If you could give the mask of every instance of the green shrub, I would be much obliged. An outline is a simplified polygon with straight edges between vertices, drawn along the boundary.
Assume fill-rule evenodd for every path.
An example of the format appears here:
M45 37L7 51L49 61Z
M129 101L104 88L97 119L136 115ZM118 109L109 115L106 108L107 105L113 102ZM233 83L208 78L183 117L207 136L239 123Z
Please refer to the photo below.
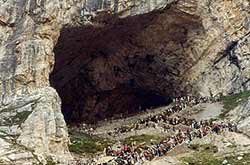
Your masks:
M246 101L250 96L250 91L245 91L237 94L226 96L222 96L220 99L223 103L224 106L223 107L224 109L220 116L220 118L224 118L229 111L234 109L235 108L241 103Z
M243 156L237 155L231 155L224 158L228 161L229 164L234 165L245 165L243 164L248 165L250 164L250 153L246 153L248 154L244 154ZM243 158L239 160L238 157L242 157Z
M220 158L215 156L215 155L209 152L196 152L196 153L189 157L185 157L181 158L181 161L184 163L182 164L195 165L222 165L223 159Z
M79 154L91 154L91 155L96 153L101 152L105 149L104 148L108 147L108 146L113 144L113 142L107 139L100 138L95 136L91 136L84 134L73 134L75 135L70 135L70 137L72 144L69 145L69 150L72 152Z
M217 146L216 146L209 144L191 144L190 146L189 144L189 148L193 150L203 152L204 151L214 153L218 152L218 150Z

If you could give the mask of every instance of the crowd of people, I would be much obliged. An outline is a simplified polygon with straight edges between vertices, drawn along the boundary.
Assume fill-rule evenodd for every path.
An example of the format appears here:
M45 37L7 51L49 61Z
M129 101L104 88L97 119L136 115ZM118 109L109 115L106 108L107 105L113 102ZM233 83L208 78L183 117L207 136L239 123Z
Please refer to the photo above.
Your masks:
M130 125L117 128L109 132L109 136L118 136L124 133L150 127L161 128L164 132L168 132L170 136L159 142L161 143L155 144L153 141L151 145L139 144L121 144L117 147L113 148L110 146L105 149L105 156L109 156L114 157L108 164L123 165L141 165L144 161L149 161L156 157L162 156L174 148L174 147L183 143L187 143L189 145L194 138L202 138L207 135L212 133L219 134L224 131L237 132L237 125L233 123L218 122L211 120L205 120L197 121L194 119L189 118L178 115L177 112L181 111L187 107L191 107L200 103L214 102L219 100L216 98L200 98L189 96L185 96L187 97L182 97L173 99L173 104L168 108L159 114L151 115L145 118L141 119Z
M163 140L158 144L153 144L149 146L134 145L130 145L126 144L120 146L118 150L114 150L110 145L106 150L106 156L112 156L117 157L113 160L113 164L122 165L141 165L143 162L152 160L155 157L163 156L164 155L176 146L185 142L185 143L189 144L195 138L202 138L210 133L219 134L224 131L237 132L237 124L219 122L221 123L209 121L202 121L198 122L193 119L188 120L185 118L178 120L185 122L189 126L187 129L183 129L179 128L175 129L175 134Z
M169 107L162 112L163 113L148 116L147 118L143 118L130 125L126 125L115 129L108 132L109 136L119 136L123 133L128 132L135 130L141 129L152 126L152 127L156 127L161 125L161 123L163 127L167 132L167 126L164 124L171 124L175 125L178 124L184 120L183 122L187 121L189 119L185 119L177 117L173 118L168 118L173 114L179 112L185 109L185 108L194 106L201 103L214 102L218 101L218 98L200 97L189 96L185 96L185 97L174 98L172 106Z
M173 98L173 102L169 107L164 110L164 112L152 115L146 118L140 119L136 122L130 125L126 125L118 128L114 128L114 130L104 131L106 134L106 131L109 136L119 136L121 133L130 132L130 131L149 126L150 125L149 123L154 121L159 120L158 122L165 118L166 116L170 116L170 115L181 111L187 107L191 107L201 103L206 103L211 102L209 103L215 102L219 100L219 98L213 97L203 97L187 96L183 96L185 97L181 97ZM77 130L78 129L82 132L86 133L87 134L93 135L95 131L95 126L91 125L83 124L81 126L77 126ZM150 108L145 111L150 113L150 112L152 109ZM112 122L112 120L109 121Z

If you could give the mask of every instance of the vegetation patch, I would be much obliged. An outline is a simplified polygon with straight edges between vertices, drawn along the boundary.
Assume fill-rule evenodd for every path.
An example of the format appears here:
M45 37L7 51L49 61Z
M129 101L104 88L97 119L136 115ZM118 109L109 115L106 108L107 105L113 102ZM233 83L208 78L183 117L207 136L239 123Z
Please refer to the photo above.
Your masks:
M195 152L192 156L189 157L185 157L181 158L182 163L185 165L222 165L223 163L223 159L220 158L216 156L212 153L208 152Z
M139 144L151 145L152 144L158 144L164 139L161 137L153 135L149 135L143 134L144 135L133 136L125 138L123 142L125 144L130 144L128 145L134 144L138 145Z
M207 152L214 153L218 152L218 147L214 145L210 144L193 144L189 145L189 148L196 151L202 152L206 151Z
M224 160L225 160L229 163L227 164L236 165L245 165L243 164L248 165L250 164L250 153L246 153L248 154L240 155L233 155L233 156L231 155L224 158Z
M72 133L71 131L70 136L70 137L72 144L69 145L69 150L77 154L82 154L91 155L95 154L99 152L101 152L107 147L110 145L114 144L113 143L111 140L102 138L95 136L91 136L86 134L80 133Z
M241 103L245 102L250 96L250 91L245 91L237 94L225 96L223 96L219 99L223 102L224 106L222 107L224 108L223 112L220 114L220 118L224 118L229 111L235 108Z
M220 165L224 164L231 165L249 165L250 163L250 152L248 153L242 154L232 153L225 155L221 155L217 154L218 150L217 147L210 144L191 144L189 148L196 151L191 155L186 157L184 157L180 158L181 161L183 165Z
M188 147L191 149L195 151L191 156L189 156L181 158L181 162L186 165L222 165L223 159L220 157L215 155L218 151L218 150L217 146L210 144L192 144Z

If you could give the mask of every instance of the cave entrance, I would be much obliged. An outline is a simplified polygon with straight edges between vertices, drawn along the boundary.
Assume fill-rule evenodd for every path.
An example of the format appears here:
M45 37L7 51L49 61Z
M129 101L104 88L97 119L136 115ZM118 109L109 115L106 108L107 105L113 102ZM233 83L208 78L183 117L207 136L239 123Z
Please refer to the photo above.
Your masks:
M187 28L194 29L195 23L187 19L188 17L180 16L174 11L165 12L152 12L147 14L120 19L115 16L103 16L92 25L87 25L80 27L69 27L62 29L58 42L54 50L55 54L55 66L53 71L50 76L51 85L57 90L62 100L62 111L67 122L76 122L95 123L101 120L113 117L120 117L134 114L144 110L169 104L176 91L176 84L178 84L178 66L185 67L185 60L182 64L175 60L168 62L166 59L167 56L175 57L174 51L181 54L186 41ZM186 22L191 22L190 28ZM187 26L183 29L183 23Z

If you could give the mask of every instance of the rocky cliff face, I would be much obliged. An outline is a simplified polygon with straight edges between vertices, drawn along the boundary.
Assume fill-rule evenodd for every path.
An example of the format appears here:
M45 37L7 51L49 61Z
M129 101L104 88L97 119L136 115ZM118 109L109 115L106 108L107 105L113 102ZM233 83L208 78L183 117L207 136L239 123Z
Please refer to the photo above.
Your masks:
M249 98L244 101L238 100L242 102L235 108L231 111L229 112L227 117L228 119L237 123L238 123L238 126L239 130L249 137L250 137L250 123L249 125L250 115L249 111L250 107L250 98Z
M60 94L63 103L78 107L85 107L81 110L97 111L109 109L111 103L115 103L113 109L123 110L122 105L139 107L142 103L148 102L136 94L136 90L143 90L150 99L158 96L163 98L181 95L190 92L196 94L207 95L226 94L249 89L250 23L250 5L248 0L237 0L233 1L223 0L166 0L124 1L114 0L108 1L55 0L51 1L43 0L39 1L21 0L0 0L0 125L0 161L8 162L19 161L26 156L31 161L43 160L47 157L54 156L61 160L60 155L69 161L71 157L67 148L68 139L66 125L60 109L60 100L55 90L50 87L49 76L53 69L55 58L53 51L55 46L56 64L50 81ZM80 19L83 23L82 27L73 27ZM57 41L61 30L61 38ZM42 156L34 157L33 154ZM7 151L11 149L11 153Z
M131 113L140 108L144 109L152 106L166 104L169 97L174 97L191 93L207 96L232 93L249 89L248 65L247 52L249 52L249 10L248 12L249 2L245 1L230 2L226 1L160 1L155 8L160 9L148 13L145 11L151 11L149 6L154 6L151 2L145 3L136 3L135 7L129 3L117 11L113 8L108 11L104 9L98 9L98 4L87 4L88 14L93 10L98 14L91 19L91 25L76 27L68 27L62 30L58 43L55 48L56 58L55 68L51 76L51 83L58 91L63 101L63 112L75 122L80 116L80 120L107 118L112 113L126 112ZM155 99L163 101L148 105L149 100ZM144 95L138 95L138 91L143 91ZM115 16L112 12L116 11Z
M66 125L60 107L61 102L55 90L49 87L49 74L53 67L54 59L53 48L57 40L62 25L70 22L71 16L74 12L75 1L37 1L21 0L19 1L5 0L0 2L0 69L0 119L1 143L0 162L4 161L5 164L12 163L19 163L23 161L40 161L45 162L48 157L55 157L62 160L69 160L71 157L67 148L68 138Z

